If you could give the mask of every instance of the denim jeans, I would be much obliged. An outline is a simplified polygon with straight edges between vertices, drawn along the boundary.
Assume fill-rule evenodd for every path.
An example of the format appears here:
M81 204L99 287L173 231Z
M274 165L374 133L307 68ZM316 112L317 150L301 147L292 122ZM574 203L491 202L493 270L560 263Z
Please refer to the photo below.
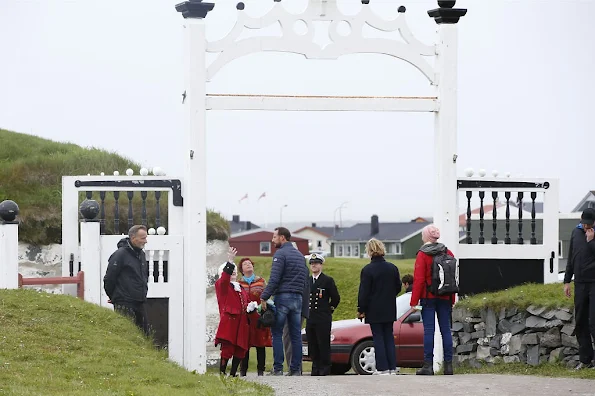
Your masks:
M388 322L386 323L371 323L370 326L372 333L375 351L376 371L396 370L396 357L393 330L393 326L394 322Z
M283 339L283 330L286 320L288 324L292 348L292 360L289 365L291 372L299 372L301 367L302 357L301 320L302 302L302 294L298 293L280 293L275 295L274 300L276 311L276 318L275 323L272 327L274 371L283 371L284 356Z
M422 309L421 313L423 322L424 332L424 361L429 362L433 362L434 337L435 329L435 317L437 316L442 339L444 356L444 362L452 362L453 358L453 344L451 330L451 312L452 308L450 300L437 299L434 298L421 300Z

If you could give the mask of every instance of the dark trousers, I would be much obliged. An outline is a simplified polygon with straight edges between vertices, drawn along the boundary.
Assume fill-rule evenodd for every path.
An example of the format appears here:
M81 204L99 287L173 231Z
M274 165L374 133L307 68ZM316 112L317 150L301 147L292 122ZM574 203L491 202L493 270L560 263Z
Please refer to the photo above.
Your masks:
M264 372L265 368L266 352L265 347L255 347L257 352L257 370L259 373ZM248 370L249 356L250 349L248 349L243 360L241 362L240 367L240 371L243 376Z
M306 331L308 346L308 353L312 361L312 368L311 375L314 376L320 375L322 376L330 374L331 363L330 348L330 342L331 322L315 323L311 323L307 322Z
M595 338L595 282L579 283L575 282L575 294L574 298L575 306L575 332L579 346L579 357L580 361L586 364L591 363L594 357L593 347L592 343Z
M148 336L150 333L147 315L145 303L129 304L120 304L114 303L114 311L119 313L125 316L130 318L135 324L138 327Z
M393 326L394 322L388 322L384 323L371 323L370 325L374 343L375 353L376 369L377 371L396 370L396 356L393 331Z

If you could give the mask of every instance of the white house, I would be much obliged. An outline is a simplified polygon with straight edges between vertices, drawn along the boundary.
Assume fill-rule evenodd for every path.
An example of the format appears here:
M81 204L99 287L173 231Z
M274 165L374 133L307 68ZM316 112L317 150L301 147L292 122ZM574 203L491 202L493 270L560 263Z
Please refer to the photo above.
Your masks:
M313 225L309 226L303 227L297 230L292 231L292 235L306 239L309 241L309 247L310 251L320 251L331 252L331 245L329 241L332 237L334 233L335 229L332 227L317 227L315 222L311 224Z

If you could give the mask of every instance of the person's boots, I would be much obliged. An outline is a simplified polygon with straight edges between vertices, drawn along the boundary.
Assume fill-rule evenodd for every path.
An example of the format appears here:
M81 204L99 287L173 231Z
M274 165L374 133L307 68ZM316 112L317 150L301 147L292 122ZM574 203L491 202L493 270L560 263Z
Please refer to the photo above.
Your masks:
M453 366L453 362L446 362L446 361L444 362L443 371L444 375L453 375L454 373Z
M241 361L241 359L234 356L232 360L232 363L230 371L230 375L231 377L235 377L240 363Z
M433 362L424 361L422 368L416 371L416 375L434 375L433 366Z
M226 370L228 362L228 359L221 358L220 361L220 374L222 375L226 375Z
M245 358L241 360L240 365L240 375L241 377L245 377L247 373L248 365L248 359Z

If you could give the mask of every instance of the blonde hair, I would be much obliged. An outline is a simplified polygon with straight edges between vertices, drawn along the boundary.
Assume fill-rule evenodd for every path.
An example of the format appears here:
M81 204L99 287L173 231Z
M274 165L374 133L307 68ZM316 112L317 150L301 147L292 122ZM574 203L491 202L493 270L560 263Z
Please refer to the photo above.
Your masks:
M380 241L374 238L371 238L366 244L366 248L365 246L366 253L370 258L378 256L383 256L386 254L385 245Z

